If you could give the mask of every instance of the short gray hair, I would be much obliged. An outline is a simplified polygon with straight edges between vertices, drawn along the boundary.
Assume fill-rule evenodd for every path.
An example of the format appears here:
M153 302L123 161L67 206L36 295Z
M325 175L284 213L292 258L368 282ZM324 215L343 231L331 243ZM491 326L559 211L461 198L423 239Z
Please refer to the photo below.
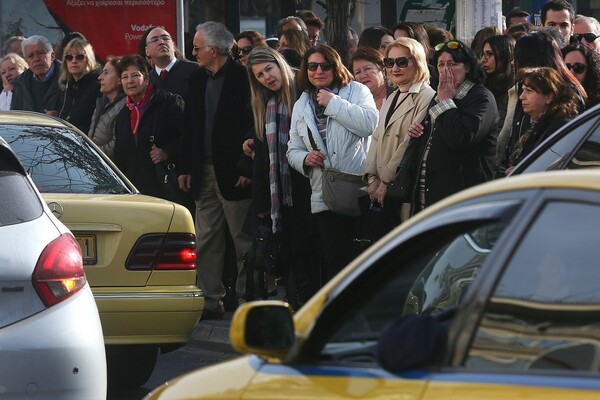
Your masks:
M49 40L46 37L38 35L34 35L29 37L28 37L21 42L21 46L24 57L26 57L25 50L27 46L42 44L44 47L47 53L51 53L53 51L53 47Z
M196 28L196 32L203 31L204 35L205 45L217 48L220 55L228 56L233 46L234 38L233 34L221 23L213 21L210 21L200 24Z
M586 15L577 14L574 19L573 24L575 24L579 22L587 22L591 25L593 29L595 34L600 34L600 23L596 18L592 17L584 16Z

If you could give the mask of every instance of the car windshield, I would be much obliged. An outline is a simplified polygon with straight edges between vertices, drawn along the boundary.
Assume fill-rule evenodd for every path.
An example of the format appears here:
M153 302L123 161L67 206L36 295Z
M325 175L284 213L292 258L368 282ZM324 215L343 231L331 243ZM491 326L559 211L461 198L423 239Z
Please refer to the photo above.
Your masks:
M1 125L0 134L11 146L38 188L40 192L45 193L109 194L125 194L133 192L106 161L77 133L69 129L43 126Z

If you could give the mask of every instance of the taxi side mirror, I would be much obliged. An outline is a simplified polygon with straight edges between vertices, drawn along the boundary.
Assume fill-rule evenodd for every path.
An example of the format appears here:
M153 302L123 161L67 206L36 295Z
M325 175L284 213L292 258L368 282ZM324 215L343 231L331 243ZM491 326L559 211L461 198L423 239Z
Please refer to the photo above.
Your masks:
M233 317L230 330L230 343L235 350L243 354L249 353L276 358L284 358L294 343L295 339L294 325L291 308L288 304L280 301L259 301L242 304L236 311Z

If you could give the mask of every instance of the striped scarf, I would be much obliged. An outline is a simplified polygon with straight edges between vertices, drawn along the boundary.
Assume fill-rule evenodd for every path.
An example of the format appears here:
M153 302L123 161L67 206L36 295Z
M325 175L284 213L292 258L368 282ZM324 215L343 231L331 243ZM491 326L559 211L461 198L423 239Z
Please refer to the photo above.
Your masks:
M139 102L135 102L128 95L126 98L126 105L130 111L130 124L132 132L136 141L139 130L139 125L145 108L148 103L154 94L154 85L149 84L142 98Z
M285 104L278 102L277 96L273 96L269 100L266 107L265 132L269 156L269 179L271 198L271 211L272 229L274 233L281 232L283 227L282 218L282 205L292 206L292 190L289 165L286 156L289 134L290 116Z

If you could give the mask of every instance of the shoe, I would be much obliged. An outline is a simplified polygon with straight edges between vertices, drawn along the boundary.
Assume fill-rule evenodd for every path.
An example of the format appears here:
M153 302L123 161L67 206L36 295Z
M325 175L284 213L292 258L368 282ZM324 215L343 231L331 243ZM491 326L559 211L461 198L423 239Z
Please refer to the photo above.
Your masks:
M219 320L223 319L224 315L224 312L212 311L213 310L204 309L204 310L200 319L201 320Z

